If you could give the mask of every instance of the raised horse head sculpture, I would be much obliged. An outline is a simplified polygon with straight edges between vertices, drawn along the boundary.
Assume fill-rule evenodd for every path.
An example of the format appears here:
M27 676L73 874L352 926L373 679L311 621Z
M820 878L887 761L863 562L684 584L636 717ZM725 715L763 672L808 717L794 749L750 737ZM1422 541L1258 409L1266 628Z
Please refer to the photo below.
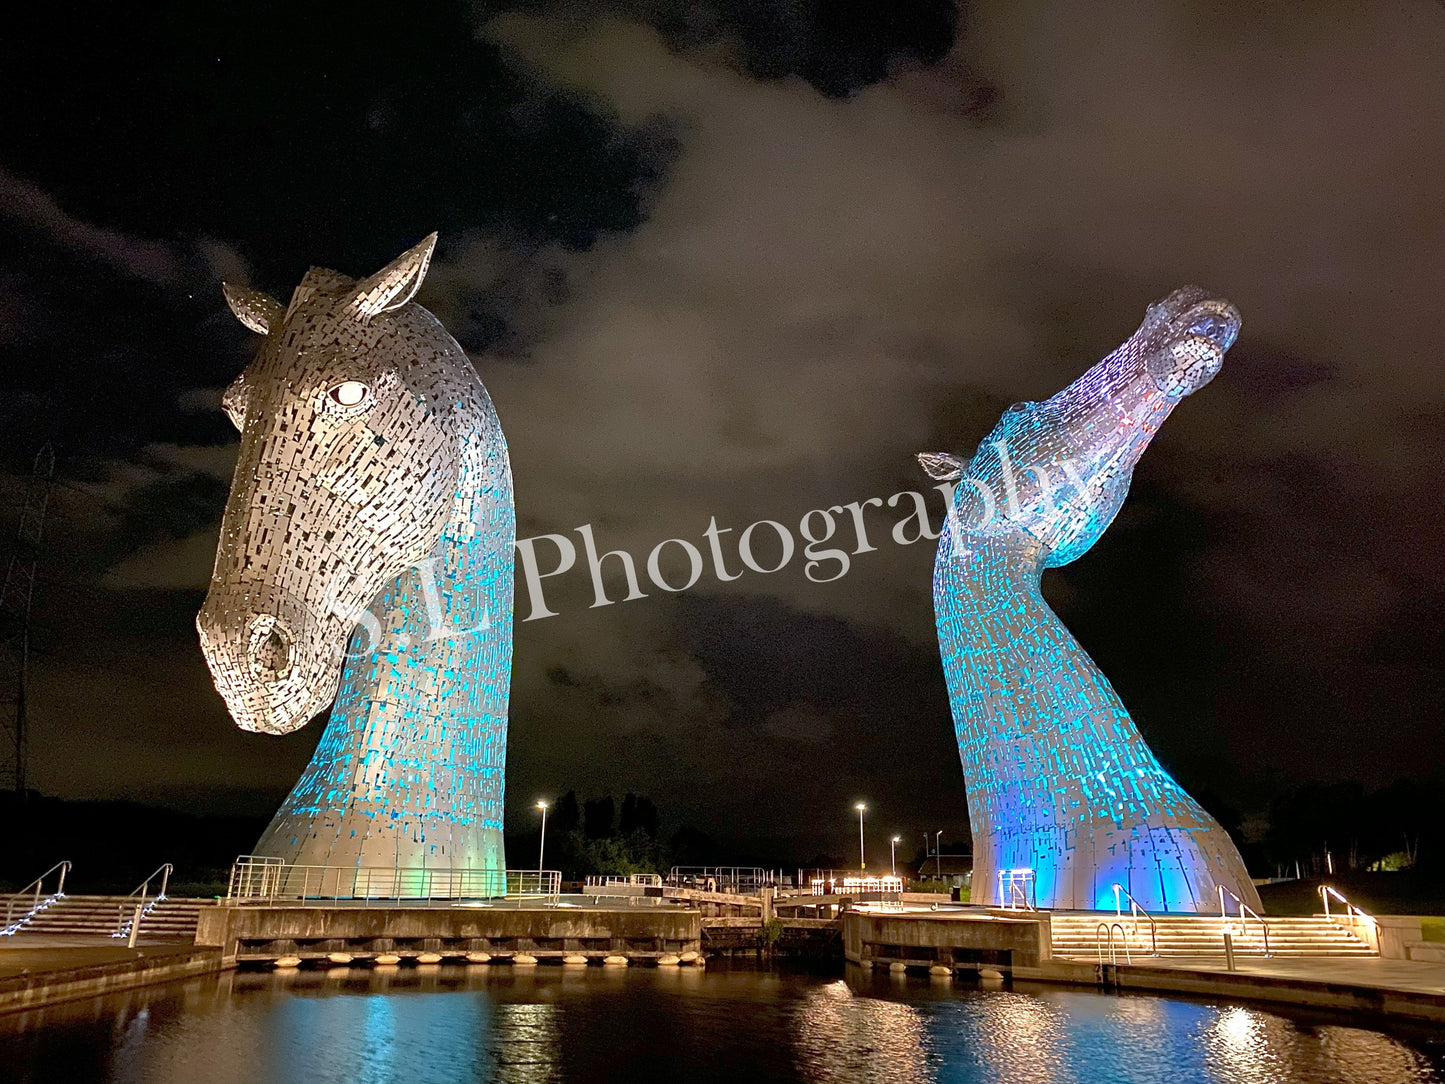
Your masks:
M309 271L286 307L253 289L225 286L226 302L240 321L265 338L255 359L225 393L222 405L242 437L209 592L197 619L201 645L218 690L241 728L274 735L294 731L334 701L329 722L310 764L258 845L257 853L312 865L504 868L501 821L510 666L515 515L506 443L491 400L467 357L436 318L412 300L427 271L436 238L434 234L375 274L359 281L322 268Z
M1178 912L1217 909L1220 887L1257 909L1260 901L1236 848L1222 828L1171 778L1151 753L1111 685L1040 596L1041 571L1076 560L1103 535L1125 499L1134 466L1177 403L1212 380L1241 327L1235 307L1196 287L1185 287L1150 307L1142 326L1119 348L1049 400L1012 406L970 458L943 453L920 454L925 469L937 479L957 482L935 563L934 598L939 640L966 784L974 839L974 900L1009 904L1009 879L1027 873L1030 902L1057 908L1112 908L1125 891L1146 909Z

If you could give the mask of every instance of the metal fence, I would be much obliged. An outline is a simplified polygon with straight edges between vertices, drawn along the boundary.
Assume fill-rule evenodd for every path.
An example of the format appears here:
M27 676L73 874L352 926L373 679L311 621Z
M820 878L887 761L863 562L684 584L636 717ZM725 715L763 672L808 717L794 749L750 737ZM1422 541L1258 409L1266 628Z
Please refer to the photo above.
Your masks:
M823 878L814 879L810 884L811 895L820 895L875 893L887 893L900 898L904 888L904 883L901 877L890 875L871 877L860 874L852 874L844 877L827 879Z
M560 871L299 865L264 856L240 856L232 866L226 899L236 903L320 900L372 900L441 901L496 899L538 900L555 905L560 894L561 876Z
M584 883L584 888L615 887L621 886L632 887L660 887L664 881L659 874L635 873L633 874L591 875L586 876Z
M1036 891L1036 871L1032 868L1016 868L997 870L997 885L999 905L1011 909L1038 910Z
M776 884L777 877L774 871L755 867L689 866L673 866L667 878L667 884L675 886L742 894L757 892L762 888Z

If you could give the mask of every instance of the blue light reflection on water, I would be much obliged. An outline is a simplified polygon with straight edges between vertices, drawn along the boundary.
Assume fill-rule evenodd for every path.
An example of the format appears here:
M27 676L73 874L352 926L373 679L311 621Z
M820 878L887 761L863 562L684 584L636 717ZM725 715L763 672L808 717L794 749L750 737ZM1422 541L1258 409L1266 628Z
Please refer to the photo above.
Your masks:
M848 980L748 971L586 971L428 968L418 972L227 976L0 1018L0 1081L94 1080L144 1084L276 1084L608 1081L659 1077L691 1081L935 1084L1276 1084L1412 1084L1442 1080L1440 1039L1400 1038L1340 1018L1281 1013L1259 1008L1046 988L988 991L850 971Z

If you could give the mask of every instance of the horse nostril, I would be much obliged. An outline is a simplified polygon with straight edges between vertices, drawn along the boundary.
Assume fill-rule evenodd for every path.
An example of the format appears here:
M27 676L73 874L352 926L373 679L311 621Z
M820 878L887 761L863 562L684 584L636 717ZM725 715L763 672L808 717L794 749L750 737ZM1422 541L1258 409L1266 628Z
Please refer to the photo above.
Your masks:
M283 680L289 673L292 663L293 641L288 629L273 615L259 614L252 618L248 625L247 653L253 673L262 680L271 682Z
M1212 380L1222 367L1224 350L1217 342L1203 335L1191 334L1175 340L1146 359L1146 368L1158 388L1172 399L1179 399L1191 394Z

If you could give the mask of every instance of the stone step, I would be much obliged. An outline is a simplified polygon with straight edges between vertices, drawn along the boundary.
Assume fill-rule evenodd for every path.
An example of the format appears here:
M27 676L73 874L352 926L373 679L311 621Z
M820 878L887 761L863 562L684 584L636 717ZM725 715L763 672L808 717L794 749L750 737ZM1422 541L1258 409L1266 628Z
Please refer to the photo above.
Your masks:
M1051 915L1052 953L1062 957L1096 958L1100 950L1099 927L1123 926L1129 951L1135 954L1156 948L1161 956L1219 956L1223 952L1222 937L1227 928L1237 952L1243 955L1262 955L1265 946L1259 920L1214 915L1180 916L1153 916L1152 941L1148 920L1136 920L1131 916L1117 916L1106 913ZM1362 938L1323 916L1275 916L1262 919L1269 934L1270 954L1282 957L1367 957L1377 955ZM1116 930L1116 953L1120 949ZM1107 933L1103 947L1107 951Z
M1278 938L1272 935L1268 938L1271 944L1327 945L1364 944L1360 940L1352 938ZM1222 933L1207 937L1189 937L1185 938L1160 936L1152 939L1162 943L1178 944L1193 943L1216 943L1222 940ZM1051 938L1054 943L1091 943L1100 936L1107 940L1108 933L1080 937L1067 936ZM1264 938L1257 934L1246 935L1231 931L1230 936L1235 942L1263 942ZM1132 932L1125 932L1124 937L1131 940L1151 940L1148 931ZM1119 933L1114 931L1115 939L1119 938Z
M47 907L30 918L23 928L28 933L109 936L128 928L137 901L135 896L65 896L55 900ZM141 923L141 936L183 939L194 937L201 908L209 905L209 901L169 897L159 902L150 901Z
M1367 950L1352 950L1345 952L1277 952L1270 949L1270 957L1282 960L1366 960L1373 960L1374 952ZM1160 947L1159 958L1179 958L1205 957L1214 960L1224 957L1224 950L1218 945L1214 945L1214 950L1197 950L1186 952L1169 952ZM1055 956L1066 960L1096 960L1101 953L1091 945L1087 951L1053 952ZM1148 945L1130 945L1128 954L1134 957L1153 958ZM1234 949L1234 955L1259 960L1265 953L1255 948L1248 950ZM1116 943L1113 954L1124 955L1124 950ZM1108 956L1108 945L1104 945L1104 956Z
M1300 937L1276 936L1271 932L1270 940L1272 944L1345 944L1362 943L1359 939L1347 936L1337 937ZM1222 933L1216 932L1210 935L1170 936L1160 933L1156 938L1161 942L1178 943L1212 941L1221 940ZM1094 940L1097 935L1107 937L1107 932L1097 934L1091 931L1087 936L1065 935L1052 937L1055 942ZM1262 936L1257 932L1241 933L1237 931L1228 931L1234 940L1262 941ZM1125 931L1124 937L1150 939L1148 930L1136 931ZM1120 935L1115 930L1115 937Z
M1371 952L1369 946L1356 943L1330 943L1312 944L1290 943L1281 944L1271 940L1269 946L1272 951L1356 951ZM1205 941L1171 942L1160 940L1152 943L1148 938L1132 937L1125 942L1132 946L1158 944L1159 948L1180 951L1191 949L1218 950L1223 943L1222 938ZM1056 952L1076 948L1092 948L1097 940L1092 939L1087 941L1054 941L1053 946ZM1264 943L1259 939L1250 940L1232 939L1232 943L1238 947L1247 948L1263 947ZM1108 939L1101 939L1106 945ZM1115 943L1120 943L1116 936Z

